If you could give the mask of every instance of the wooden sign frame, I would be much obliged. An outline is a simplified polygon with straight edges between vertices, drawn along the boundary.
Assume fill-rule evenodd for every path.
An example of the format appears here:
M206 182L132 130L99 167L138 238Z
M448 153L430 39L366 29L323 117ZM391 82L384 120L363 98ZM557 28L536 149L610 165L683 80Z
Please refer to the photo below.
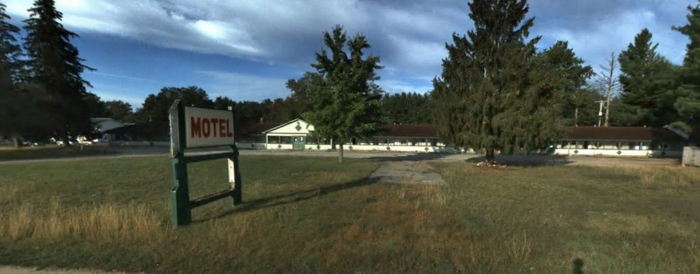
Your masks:
M173 186L171 190L172 218L173 225L177 227L189 224L192 220L192 209L223 198L228 197L232 197L232 207L242 203L242 183L239 165L239 153L235 142L227 145L231 150L227 152L214 153L195 155L184 155L187 148L186 140L185 109L180 100L176 100L171 107L169 112L171 140L171 162L173 170ZM221 191L190 200L188 179L187 164L195 162L220 159L223 158L228 159L229 188ZM231 111L231 120L233 121L233 111Z

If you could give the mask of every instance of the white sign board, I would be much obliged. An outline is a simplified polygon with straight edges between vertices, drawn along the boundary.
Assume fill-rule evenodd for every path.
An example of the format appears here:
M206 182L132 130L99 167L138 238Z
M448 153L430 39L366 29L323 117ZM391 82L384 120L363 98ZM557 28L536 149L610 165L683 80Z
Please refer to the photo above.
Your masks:
M229 145L235 144L234 135L233 116L231 111L216 110L190 107L185 107L184 115L186 142L185 147L190 148Z

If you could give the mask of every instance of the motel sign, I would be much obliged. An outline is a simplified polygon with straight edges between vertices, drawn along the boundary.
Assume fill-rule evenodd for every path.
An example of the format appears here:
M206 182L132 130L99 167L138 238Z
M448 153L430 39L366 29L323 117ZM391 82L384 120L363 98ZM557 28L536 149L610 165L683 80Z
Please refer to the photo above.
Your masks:
M173 169L173 187L171 191L172 215L172 221L175 226L188 225L192 219L191 212L194 208L225 197L231 197L233 206L242 203L242 184L239 166L238 150L235 144L235 137L232 111L217 110L191 107L184 107L180 100L176 100L170 108L171 156L171 161ZM218 192L190 200L189 191L187 163L219 159L228 158L228 188ZM220 147L226 146L229 151L192 155L185 155L186 150L192 148Z
M233 132L233 117L231 111L215 110L191 107L184 107L186 139L187 148L229 145L235 144Z

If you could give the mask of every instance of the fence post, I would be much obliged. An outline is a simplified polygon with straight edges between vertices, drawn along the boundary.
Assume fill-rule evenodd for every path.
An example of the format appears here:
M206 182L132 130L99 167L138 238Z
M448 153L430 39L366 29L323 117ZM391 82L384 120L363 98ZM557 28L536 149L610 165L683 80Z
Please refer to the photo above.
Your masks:
M171 161L173 169L173 187L171 191L172 215L172 223L176 226L189 224L191 221L191 209L189 203L189 196L187 168L184 155L185 139L185 132L184 109L180 100L176 100L171 107L169 114L171 133Z
M189 197L187 168L182 155L179 155L171 160L173 167L173 188L171 192L171 199L173 212L172 213L172 222L175 226L186 225L191 222L191 209L189 205Z
M233 156L228 159L229 171L229 181L231 184L232 192L231 196L233 200L233 207L242 203L242 190L243 186L241 177L240 173L239 162L239 152L237 147L238 146L234 145L230 147L233 151Z

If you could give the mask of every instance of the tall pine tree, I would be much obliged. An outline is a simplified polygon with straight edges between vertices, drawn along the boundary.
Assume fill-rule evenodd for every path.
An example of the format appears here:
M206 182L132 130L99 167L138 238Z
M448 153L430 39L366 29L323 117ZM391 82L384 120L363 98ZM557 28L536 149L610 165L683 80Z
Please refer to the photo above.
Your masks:
M316 127L314 133L318 138L331 139L339 145L339 163L343 158L343 143L348 142L353 138L361 138L369 136L376 132L381 123L380 107L381 89L373 82L379 78L374 71L381 68L378 56L368 56L363 58L364 50L371 46L363 35L356 35L349 40L340 26L335 26L330 33L324 33L324 43L330 52L330 57L326 50L316 53L317 63L311 65L321 78L313 81L313 86L307 94L310 105L310 111L303 113L303 117ZM347 45L348 51L344 50Z
M690 42L687 46L686 54L681 72L680 82L681 84L677 91L678 98L674 105L678 112L682 122L698 125L700 122L700 4L693 7L688 7L689 14L687 16L688 23L683 26L673 28L689 37Z
M622 122L627 125L663 126L676 120L677 116L674 106L675 98L675 69L672 64L656 52L658 45L652 42L652 34L646 27L635 37L634 42L629 44L627 49L620 54L618 58L621 72L619 78L622 88L621 101L623 105L619 107L618 115L629 117Z
M434 80L434 97L436 105L436 120L439 134L449 142L461 147L479 149L486 153L486 162L494 162L496 150L503 153L526 152L545 147L563 133L564 126L560 118L565 97L558 91L557 73L545 62L540 61L534 48L540 37L528 41L529 29L534 25L534 19L524 19L529 9L526 0L475 0L469 4L470 16L474 23L474 29L467 32L466 36L453 35L454 44L447 45L448 57L443 60L443 71L441 77Z
M61 23L62 13L56 10L54 0L35 0L33 7L29 9L30 15L25 21L26 39L24 44L28 57L29 73L30 81L43 87L48 95L43 101L42 110L51 113L50 120L46 129L48 133L62 138L66 145L69 134L75 136L90 130L89 107L86 101L90 99L85 87L91 85L80 76L83 71L90 68L82 64L84 60L79 57L78 49L70 43L70 39L78 35L65 29Z
M20 145L19 136L22 130L17 118L20 117L21 108L20 107L18 85L21 66L21 62L20 57L22 53L15 36L19 33L19 28L13 25L8 21L12 18L6 14L6 6L0 2L0 122L0 137L9 137L14 139L16 147Z
M577 57L574 51L568 47L568 42L562 41L558 41L539 55L538 61L544 64L546 70L555 71L557 76L550 80L552 86L556 91L565 93L563 95L566 100L566 106L564 110L564 116L571 121L567 121L566 124L577 126L581 123L585 125L590 124L590 116L593 102L591 92L585 89L586 82L593 74L592 67L584 65L583 59ZM597 104L595 109L597 111Z

